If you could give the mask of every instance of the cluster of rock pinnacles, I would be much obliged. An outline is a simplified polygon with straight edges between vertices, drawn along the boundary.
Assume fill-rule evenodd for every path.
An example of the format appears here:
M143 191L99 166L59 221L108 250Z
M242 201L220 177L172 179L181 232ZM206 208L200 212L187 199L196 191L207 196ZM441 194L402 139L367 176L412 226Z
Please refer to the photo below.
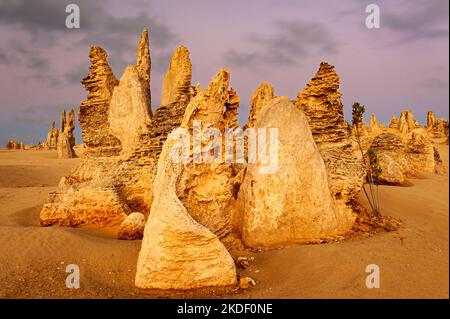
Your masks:
M180 140L174 129L181 127L192 132L194 121L201 121L203 130L212 126L221 130L239 127L237 117L240 100L235 90L229 87L230 73L228 69L220 70L205 89L191 85L192 67L188 50L182 46L174 52L163 83L161 106L152 113L150 87L151 63L147 28L143 30L138 47L136 65L128 66L119 81L107 62L107 53L100 46L92 46L89 54L91 66L82 83L89 94L79 107L78 115L85 147L85 155L71 173L60 181L59 190L51 193L40 214L41 225L120 225L119 239L143 239L137 265L135 284L141 288L180 289L236 285L237 273L232 251L253 248L270 248L334 238L351 231L356 219L357 198L365 178L362 160L355 155L352 135L344 118L338 76L333 66L322 62L317 73L292 102L288 97L276 97L272 87L264 82L251 97L251 109L246 127L265 128L278 128L278 168L274 174L258 174L258 164L204 163L178 163L173 160L171 150ZM390 154L391 140L402 145L405 153L414 151L426 160L433 147L417 133L407 142L392 133L388 137L376 136L375 146L394 162L399 156ZM73 148L72 119L71 115L59 134L52 128L47 143L51 147L61 147L67 155ZM395 129L407 133L415 128L411 112L405 112L397 122ZM374 116L369 128L363 126L366 137L379 126ZM438 132L438 121L430 118L430 130ZM416 169L433 169L424 162L421 168L417 161L411 164Z

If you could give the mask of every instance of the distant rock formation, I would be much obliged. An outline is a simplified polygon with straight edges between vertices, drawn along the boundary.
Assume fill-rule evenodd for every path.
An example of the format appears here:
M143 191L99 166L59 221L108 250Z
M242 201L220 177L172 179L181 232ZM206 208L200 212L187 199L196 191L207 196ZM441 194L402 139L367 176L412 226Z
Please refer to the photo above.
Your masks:
M232 164L219 162L213 164L207 160L197 163L193 160L183 167L177 185L177 195L191 217L199 223L206 227L217 236L222 239L229 235L232 229L231 220L230 202L233 196L233 178L235 174ZM192 99L188 105L181 126L193 133L194 129L201 133L201 145L204 147L210 143L210 137L202 137L209 128L214 128L223 131L226 127L233 128L237 127L237 109L239 105L239 99L234 89L229 89L230 74L228 69L222 69L214 77L208 87L203 90ZM204 159L205 155L194 149L190 156L194 159L201 155ZM202 125L198 128L194 128L194 121Z
M161 105L168 105L175 102L188 102L195 94L195 89L191 87L192 73L192 65L189 56L189 52L187 48L181 45L173 54L167 71L164 77L162 90Z
M339 202L350 206L355 202L362 187L363 181L365 174L361 160L358 160L354 154L347 122L345 121L343 113L343 105L340 98L342 94L338 91L339 87L339 78L333 66L323 62L318 71L313 78L306 86L303 90L298 93L295 105L307 115L313 137L324 160L327 169L329 186L333 195Z
M55 126L55 122L53 121L51 125L50 131L48 132L46 141L47 149L54 150L58 149L57 148L57 141L59 133L58 129Z
M268 83L264 82L256 89L251 98L250 103L250 109L247 127L253 127L256 121L258 115L261 111L275 96L273 87Z
M381 183L392 184L397 184L402 182L406 178L414 177L418 172L431 173L436 172L435 151L433 145L425 136L418 132L414 132L405 138L395 134L389 133L384 133L376 137L373 142L371 147L377 155L382 171L379 180Z
M401 112L400 119L397 127L402 134L407 134L409 133L416 128L415 121L413 114L411 110L405 110Z
M24 150L25 148L24 144L23 143L12 140L9 140L6 144L6 149L11 150Z
M395 114L393 114L389 123L388 127L392 129L398 129L399 121Z
M449 123L442 118L436 119L436 118L435 114L431 111L430 110L427 114L427 129L429 136L433 137L434 138L441 138L448 137L448 127Z
M192 217L177 196L176 191L176 185L181 172L181 163L173 162L172 149L180 140L180 135L173 131L168 137L164 145L158 164L158 168L153 191L154 199L149 218L145 227L143 240L138 260L135 281L135 285L140 288L167 289L189 289L220 286L237 285L236 268L233 260L225 247L217 237L207 228L203 226Z
M64 109L61 116L60 127L60 131L58 135L57 142L57 150L58 158L62 159L63 158L72 158L76 157L73 147L75 146L75 138L73 132L75 128L75 124L74 113L73 108L69 113L69 117L70 118L66 119L66 113Z
M153 199L152 188L158 158L167 135L180 125L188 101L177 102L157 108L152 117L145 107L147 85L142 84L142 76L138 67L146 65L141 58L147 55L138 53L138 62L136 66L127 67L120 82L116 80L106 60L107 54L102 48L92 46L90 56L92 65L89 70L89 75L82 81L88 92L88 98L79 106L79 118L84 145L83 150L83 158L68 176L63 177L58 190L51 193L40 214L41 224L46 226L56 224L70 226L77 226L86 224L107 225L120 225L131 212L139 212L147 216ZM145 30L139 46L145 42ZM140 47L139 53L148 51Z
M370 120L369 129L372 133L376 133L380 131L381 128L374 113L372 113L371 116Z
M270 248L288 244L309 242L342 234L350 230L355 220L355 216L352 211L335 205L335 200L329 189L326 167L312 136L306 116L296 107L292 104L288 97L277 97L269 102L258 116L255 128L278 128L278 167L274 173L268 174L259 173L260 164L248 164L243 182L238 193L238 205L242 215L240 224L243 241L246 246L256 248Z

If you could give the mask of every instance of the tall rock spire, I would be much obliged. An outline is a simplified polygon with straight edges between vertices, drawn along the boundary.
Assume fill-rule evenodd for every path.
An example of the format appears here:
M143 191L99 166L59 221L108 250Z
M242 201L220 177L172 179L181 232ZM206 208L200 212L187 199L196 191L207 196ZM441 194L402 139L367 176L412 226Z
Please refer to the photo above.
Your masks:
M150 81L151 65L151 61L149 43L148 29L145 27L141 35L141 38L138 45L137 50L137 62L136 67L138 72L139 78L143 88L144 94L145 92L147 106L150 114L152 114L151 107L151 98Z
M66 124L66 113L65 109L64 109L61 115L60 126L60 131L61 133L64 132Z
M164 77L162 90L161 105L168 105L175 102L184 102L188 103L191 97L192 64L191 63L188 49L183 46L179 46L175 51L172 56L168 69Z
M84 88L89 92L86 100L82 101L78 109L78 117L82 133L82 137L87 149L87 154L95 157L104 156L118 155L121 149L120 141L115 137L110 134L108 117L109 105L114 88L119 83L108 63L107 58L107 52L99 46L91 46L89 57L91 62L88 75L82 81Z
M253 127L256 121L258 115L264 106L268 104L275 96L273 87L268 83L264 82L256 89L251 98L250 103L250 111L248 121L248 127Z

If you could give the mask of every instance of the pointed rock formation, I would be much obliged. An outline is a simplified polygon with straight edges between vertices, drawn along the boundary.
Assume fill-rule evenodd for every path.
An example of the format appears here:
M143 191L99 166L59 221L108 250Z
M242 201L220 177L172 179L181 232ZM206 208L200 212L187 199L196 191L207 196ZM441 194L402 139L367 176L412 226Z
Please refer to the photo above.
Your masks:
M256 89L251 98L250 103L250 110L247 127L253 127L256 121L256 118L263 108L265 106L275 97L273 87L268 83L264 82Z
M62 132L64 133L59 134L57 142L57 154L59 159L68 158L72 158L76 157L72 147L70 144L70 141L66 132Z
M411 110L405 110L401 112L400 119L397 127L402 134L406 134L410 132L414 129L416 128L415 125L415 120L413 114Z
M50 131L48 132L47 136L46 145L47 143L47 148L51 150L56 150L57 148L57 141L59 133L58 129L55 126L55 121L53 121L51 125Z
M399 124L399 121L395 114L393 114L389 123L388 127L393 129L397 129Z
M428 111L427 114L427 129L431 130L435 124L437 122L436 117L433 111Z
M115 87L111 100L109 110L109 115L108 119L110 124L110 133L120 140L122 147L122 156L129 156L136 148L139 142L140 135L145 131L150 122L150 117L147 100L147 89L142 85L137 67L133 66L128 66L125 70L119 82L119 85Z
M191 86L192 74L192 66L189 55L188 49L181 45L173 54L167 71L164 77L162 90L161 105L166 105L177 102L186 102L190 100L193 94Z
M339 78L333 67L327 63L321 63L320 68L313 78L302 91L298 93L295 104L307 116L313 137L324 160L328 174L328 182L333 196L344 203L350 205L355 201L362 187L364 175L364 170L361 161L356 158L353 151L348 125L343 116L343 105L341 101L341 93L338 91L339 87Z
M86 100L82 101L78 110L78 117L82 133L82 139L86 146L86 155L93 157L105 157L117 155L121 152L120 140L116 137L110 134L108 118L109 109L109 105L114 89L118 82L111 69L107 61L107 52L98 46L91 46L89 57L92 65L90 66L88 76L83 79L82 83L85 89L89 92Z
M190 156L194 158L203 157L200 163L188 163L182 170L177 187L177 195L192 218L207 228L221 239L229 235L232 229L229 205L233 195L233 181L234 171L231 164L215 161L211 163L203 159L206 155L199 149L194 149ZM188 129L193 134L195 129L200 138L199 143L203 148L211 143L211 139L205 137L204 133L209 129L224 130L224 122L231 127L237 123L235 116L240 101L234 89L228 90L230 75L228 69L223 69L218 72L209 85L192 99L186 109L181 127ZM201 124L201 127L194 128L194 121Z
M66 120L66 114L65 110L63 110L60 123L60 128L61 130L58 136L57 141L57 150L58 158L62 159L63 158L72 158L76 157L75 153L73 149L75 142L75 138L73 132L75 128L74 117L74 113L73 108L69 113L69 118L70 119Z
M180 125L188 101L174 103L158 108L151 119L146 106L146 81L143 85L141 71L150 67L144 67L149 59L145 58L147 50L142 47L142 43L146 43L145 31L140 45L138 57L138 66L127 67L119 84L106 61L107 53L98 47L92 47L90 56L92 64L88 77L82 81L89 92L88 97L80 106L79 119L83 132L84 145L83 150L84 155L80 164L73 169L69 175L62 178L58 190L50 194L49 199L44 206L40 215L42 225L58 224L63 225L95 224L99 226L112 225L120 225L130 212L138 212L147 216L153 199L152 188L158 158L167 135Z
M169 289L190 289L207 287L236 285L236 270L234 262L227 250L216 236L209 230L194 220L178 198L176 192L176 186L177 180L181 173L181 164L173 161L172 148L179 143L180 139L178 132L173 132L167 138L158 162L158 169L154 186L154 199L149 218L146 224L137 266L135 285L140 288Z
M369 129L372 133L377 133L380 129L379 123L378 122L374 113L372 113L371 116L370 120Z
M354 223L355 217L351 210L337 206L329 188L326 167L312 136L306 116L292 104L288 97L276 97L261 112L256 122L256 128L278 128L278 168L273 174L262 174L259 170L260 164L248 164L244 179L238 194L238 205L242 215L241 229L243 241L246 246L256 248L270 248L288 244L308 242L323 238L327 238L349 231Z
M73 106L69 112L67 120L67 125L66 123L67 128L66 130L69 141L69 143L72 149L75 147L76 143L75 134L74 136L73 132L75 128L75 113L73 108Z
M137 61L136 68L139 79L141 83L141 87L144 93L144 100L148 110L147 111L150 116L152 115L151 104L150 76L151 70L151 64L150 49L149 42L148 29L145 27L141 35L141 38L137 48Z
M240 99L236 92L234 88L230 88L228 96L228 100L225 104L225 111L223 117L223 125L222 130L226 128L237 128L239 125L237 117L238 114L238 110L240 106Z
M6 148L9 150L20 150L25 149L23 145L23 143L19 143L19 142L13 140L9 140L6 144Z

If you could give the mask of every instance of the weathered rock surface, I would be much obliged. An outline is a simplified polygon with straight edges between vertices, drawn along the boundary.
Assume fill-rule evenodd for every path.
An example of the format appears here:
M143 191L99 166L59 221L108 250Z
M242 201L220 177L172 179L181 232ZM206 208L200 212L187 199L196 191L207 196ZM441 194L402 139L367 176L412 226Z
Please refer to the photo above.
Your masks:
M403 183L405 179L404 175L399 164L393 160L390 156L383 152L378 155L378 164L381 171L380 175L377 178L377 183L384 184L390 184L397 185Z
M190 289L215 286L236 285L236 271L234 261L220 240L209 230L194 220L178 198L176 192L176 184L181 171L181 164L173 161L172 154L172 149L179 141L179 135L175 132L169 135L164 145L158 164L158 169L153 190L154 198L149 218L146 224L137 266L135 285L140 288L173 289Z
M89 92L86 100L82 101L78 109L78 117L82 133L82 139L86 146L86 151L87 155L94 157L114 156L119 154L121 150L120 140L110 133L108 117L109 111L109 105L114 89L118 82L111 69L107 61L107 52L98 46L91 46L89 57L92 65L90 66L88 76L83 79L82 83L85 89Z
M262 174L259 169L261 164L248 164L244 178L238 194L238 207L242 215L241 228L242 239L245 245L251 247L272 247L301 242L307 242L344 233L352 227L355 217L351 210L335 205L335 201L328 186L328 179L325 165L310 131L307 118L303 113L291 103L288 97L276 97L262 111L256 123L256 128L278 128L278 169L272 174Z
M436 122L437 122L436 117L433 111L428 111L427 114L427 129L432 129Z
M40 215L40 222L42 226L58 225L63 226L70 226L74 227L84 225L94 224L104 226L119 225L126 217L130 210L117 195L113 188L108 187L109 183L90 182L88 187L85 185L74 185L62 193L58 192L50 194L49 201L43 205Z
M75 147L76 143L75 134L74 136L73 132L75 129L75 113L73 108L73 106L69 112L67 120L67 128L65 131L67 132L67 136L69 141L69 143L72 149Z
M395 114L393 114L389 123L388 127L394 129L398 129L399 121Z
M72 158L77 157L73 149L75 142L75 138L73 132L75 128L75 124L74 113L73 108L69 113L69 117L70 118L66 119L66 113L64 109L61 117L60 128L60 132L57 138L57 150L58 158L62 159L63 158Z
M203 161L193 164L193 160L182 169L177 187L177 195L192 218L210 230L221 239L229 235L232 229L231 220L231 212L229 208L230 201L233 196L233 178L235 173L231 164L221 162L214 159L212 163L204 160L206 154L201 154ZM230 77L228 69L222 69L212 80L209 86L203 90L192 99L188 105L181 126L193 133L195 121L202 124L198 131L203 135L210 127L219 130L223 130L225 123L229 128L237 124L236 116L239 105L239 99L233 89L228 89ZM203 148L210 143L210 138L204 137L199 141ZM202 150L193 150L190 155L193 158L198 158Z
M50 131L48 132L46 141L47 147L48 149L52 150L56 150L57 148L57 141L59 133L58 129L55 126L55 122L53 121L51 125Z
M142 133L147 130L150 120L149 108L147 101L148 93L142 85L137 67L133 66L128 66L125 70L119 82L119 85L115 87L113 93L109 107L109 121L111 134L120 140L122 147L121 155L126 157L135 150L139 142L139 138Z
M12 140L9 140L6 144L6 148L9 150L16 150L20 149L20 143L16 141Z
M256 118L263 108L265 106L275 97L273 87L268 83L264 82L256 89L251 98L250 103L250 110L247 127L253 127L256 121Z
M176 102L182 102L187 103L195 94L195 90L191 87L192 73L192 66L189 55L188 49L181 45L173 54L167 71L164 77L162 90L161 105L167 105Z
M397 127L401 133L405 134L409 133L416 128L415 121L413 114L411 110L405 110L401 112L400 119Z
M57 146L57 150L58 158L62 159L65 158L72 158L76 157L71 145L70 146L70 141L66 133L64 132L58 135Z
M93 64L90 69L90 74L85 81L89 92L87 100L82 103L79 120L85 125L100 125L94 129L87 127L83 136L87 136L88 142L83 144L83 158L79 165L73 169L69 175L61 179L59 189L51 194L41 212L41 220L44 225L56 224L71 225L70 219L84 220L83 215L75 216L92 206L93 216L99 207L103 206L104 199L100 196L95 200L99 188L111 195L108 205L117 208L110 210L109 215L100 211L105 218L96 219L83 212L86 217L85 224L120 224L130 212L139 212L147 216L153 199L152 192L153 181L156 171L156 164L163 145L168 133L180 125L186 107L185 103L176 102L157 109L148 123L149 111L145 112L146 93L138 67L128 67L119 86L106 62L106 51L94 48L90 58ZM56 211L61 218L50 218ZM81 200L91 194L86 204ZM129 112L122 112L124 107ZM114 101L111 100L114 93Z
M398 171L400 171L404 178L414 177L418 172L434 173L436 168L434 149L433 145L425 136L418 132L414 132L403 138L391 133L384 133L376 137L371 146L377 155L380 167L387 172L382 172L382 181L393 184L397 183L401 183L401 176Z
M372 113L371 116L369 126L369 130L373 133L378 133L380 130L381 129L376 117L374 113Z
M118 239L127 240L138 240L142 239L146 221L144 215L138 212L134 212L129 215L126 218L121 224L119 229L118 236L117 234Z
M143 90L144 100L147 107L147 111L149 115L152 115L151 104L150 75L151 71L151 64L150 47L149 42L148 29L145 27L142 33L137 49L137 61L136 68L139 80L141 83L141 89Z
M343 113L343 105L341 101L341 93L338 91L339 87L339 78L333 67L327 63L321 63L320 68L313 78L297 96L295 103L307 116L313 137L321 154L326 166L328 175L328 183L334 197L347 205L355 201L361 189L365 175L362 163L354 154L347 123L344 118Z

